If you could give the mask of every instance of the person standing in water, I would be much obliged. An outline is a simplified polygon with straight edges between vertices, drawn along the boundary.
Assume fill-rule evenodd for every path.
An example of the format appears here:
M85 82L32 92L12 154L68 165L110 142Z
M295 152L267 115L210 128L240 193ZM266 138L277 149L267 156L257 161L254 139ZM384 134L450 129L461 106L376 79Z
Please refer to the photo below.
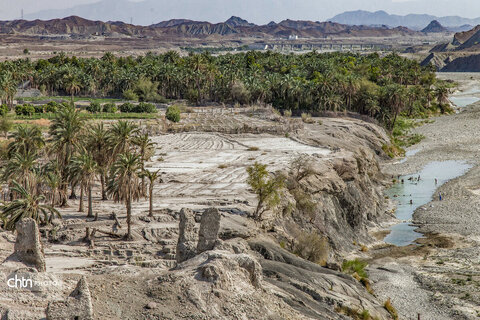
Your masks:
M438 183L438 181L436 177L435 179L435 185L439 184Z

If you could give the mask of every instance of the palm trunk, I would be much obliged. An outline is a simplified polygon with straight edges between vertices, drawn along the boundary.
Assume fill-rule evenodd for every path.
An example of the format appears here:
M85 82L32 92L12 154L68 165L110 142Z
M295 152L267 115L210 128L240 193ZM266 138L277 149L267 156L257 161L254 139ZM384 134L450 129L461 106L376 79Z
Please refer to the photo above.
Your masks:
M103 201L107 200L107 197L105 187L105 174L102 172L100 175L101 188L102 200Z
M83 202L84 190L83 186L80 187L81 191L80 195L79 208L79 212L84 212L84 204Z
M151 183L149 189L149 217L153 217L153 183Z
M60 206L63 207L68 207L68 203L67 194L68 190L67 189L67 185L63 185L60 189Z
M93 213L92 196L92 188L90 184L88 187L88 213L87 217L93 217ZM98 218L98 214L96 214L95 217L95 222Z
M131 210L132 208L131 203L131 199L130 195L128 195L126 200L127 218L126 220L127 224L127 240L132 240L131 229Z
M69 199L75 199L77 198L75 190L76 188L76 184L73 184L72 182L71 187L71 193Z

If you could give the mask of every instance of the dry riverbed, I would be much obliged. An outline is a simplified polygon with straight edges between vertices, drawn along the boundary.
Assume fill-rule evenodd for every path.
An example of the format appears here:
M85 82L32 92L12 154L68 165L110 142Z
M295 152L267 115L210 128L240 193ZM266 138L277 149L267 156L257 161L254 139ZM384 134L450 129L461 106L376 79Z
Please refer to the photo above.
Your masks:
M410 148L406 161L391 161L383 165L383 171L393 176L417 173L428 164L435 161L447 161L451 160L464 161L472 166L466 174L450 181L441 186L434 195L431 202L418 208L413 215L412 223L420 228L416 230L426 234L425 238L417 240L418 245L413 245L406 247L374 250L370 253L374 257L369 266L369 273L377 295L384 299L391 298L393 304L398 310L401 319L416 319L419 313L422 319L477 319L480 314L480 213L480 103L477 102L459 110L457 114L435 118L433 122L415 129L416 133L423 134L426 138L420 143ZM464 96L480 97L478 92L480 81L480 74L440 74L439 78L457 81L460 91L455 95ZM443 199L439 201L438 192L442 193Z

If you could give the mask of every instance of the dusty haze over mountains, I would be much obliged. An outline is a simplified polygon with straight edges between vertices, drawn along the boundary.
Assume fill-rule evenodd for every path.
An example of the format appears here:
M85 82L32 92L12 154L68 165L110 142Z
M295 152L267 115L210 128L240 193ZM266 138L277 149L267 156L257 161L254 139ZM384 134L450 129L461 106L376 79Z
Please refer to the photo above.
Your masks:
M24 9L24 18L29 19L41 18L48 19L76 15L89 19L108 20L121 20L129 23L132 18L133 23L146 25L173 18L185 18L215 22L223 21L234 15L239 16L255 23L267 23L272 20L279 21L287 18L320 21L327 20L340 13L353 10L366 10L370 11L385 10L391 13L404 15L411 13L426 13L437 16L446 16L457 15L468 18L475 18L480 16L480 2L473 0L458 0L453 7L451 0L350 0L339 0L334 2L326 0L253 0L238 1L234 0L181 0L177 1L163 0L128 1L124 0L104 0L99 2L95 0L74 0L62 2L54 0L18 0L14 2L9 0L0 0L1 9L0 19L5 20L17 19L21 17L21 10Z

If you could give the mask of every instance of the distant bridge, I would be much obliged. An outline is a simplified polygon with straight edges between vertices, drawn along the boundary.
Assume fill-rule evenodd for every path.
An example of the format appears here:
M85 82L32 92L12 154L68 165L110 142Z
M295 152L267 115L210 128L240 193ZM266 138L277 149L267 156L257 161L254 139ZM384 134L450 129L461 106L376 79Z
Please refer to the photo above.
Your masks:
M337 42L307 43L299 43L279 42L277 43L257 43L250 45L250 49L263 50L290 51L314 51L312 50L321 51L349 51L353 52L368 51L391 51L393 48L393 46L388 44L374 43L341 43Z

